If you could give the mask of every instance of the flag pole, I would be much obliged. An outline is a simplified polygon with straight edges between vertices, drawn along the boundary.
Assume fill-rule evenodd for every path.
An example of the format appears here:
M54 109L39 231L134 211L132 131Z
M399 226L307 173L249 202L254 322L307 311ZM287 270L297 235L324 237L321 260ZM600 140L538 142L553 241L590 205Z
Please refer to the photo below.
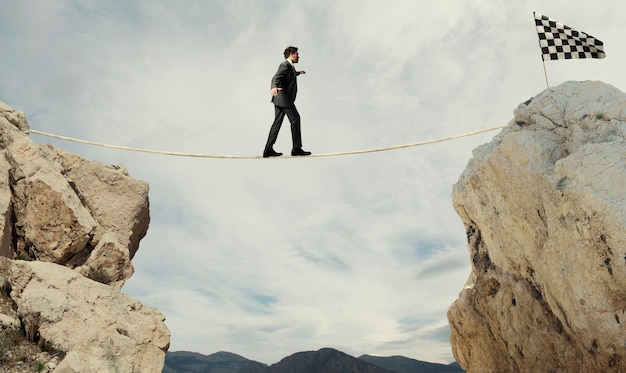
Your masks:
M549 88L549 84L545 62L546 57L550 60L554 60L578 58L604 58L603 42L586 33L577 31L572 28L538 13L533 12L537 34L539 39L539 45L541 50L544 73L547 87Z
M545 64L545 61L542 56L542 61L544 73L545 78L546 82L547 88L549 88L548 78Z

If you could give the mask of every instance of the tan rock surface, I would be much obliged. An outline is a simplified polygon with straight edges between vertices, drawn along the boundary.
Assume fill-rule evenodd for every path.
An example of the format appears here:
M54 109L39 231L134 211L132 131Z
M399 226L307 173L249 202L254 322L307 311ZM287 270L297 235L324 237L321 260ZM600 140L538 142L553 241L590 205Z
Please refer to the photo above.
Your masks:
M0 347L0 371L23 372L36 370L46 372L122 372L161 373L170 338L162 313L120 292L122 285L133 273L131 261L148 229L149 219L148 183L132 178L122 165L106 165L96 161L88 161L75 154L47 145L36 144L28 136L29 128L24 114L0 103L0 329L9 345ZM26 341L21 334L22 329L26 335Z
M113 287L91 280L70 269L53 263L16 261L0 258L0 273L11 285L11 297L16 304L17 314L21 320L28 337L51 350L60 351L63 357L54 372L160 372L163 366L166 351L169 346L169 331L163 322L165 318L158 310L144 305Z
M569 82L547 90L515 109L515 118L491 142L476 149L467 167L454 188L453 203L466 228L472 271L465 287L448 312L453 352L461 366L471 372L591 372L626 371L626 203L626 95L615 88L600 82Z
M148 229L149 219L148 183L130 177L128 171L122 165L106 165L96 161L88 161L75 154L47 145L36 144L28 136L29 127L24 115L0 102L0 256L11 258L19 257L56 263L77 269L83 275L104 283L115 283L120 285L134 273L131 261Z

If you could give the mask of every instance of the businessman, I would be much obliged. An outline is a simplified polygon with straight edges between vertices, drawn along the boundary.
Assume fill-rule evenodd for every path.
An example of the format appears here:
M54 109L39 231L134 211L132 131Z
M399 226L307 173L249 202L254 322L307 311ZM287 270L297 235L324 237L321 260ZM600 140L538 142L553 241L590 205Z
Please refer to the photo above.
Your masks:
M305 73L305 71L296 71L295 65L299 60L298 48L291 46L285 49L284 53L285 61L280 64L276 73L272 79L270 92L275 109L275 118L270 130L266 145L263 153L263 157L272 157L281 156L282 154L274 150L273 146L277 139L279 131L286 114L291 124L292 142L291 156L309 156L312 152L304 151L302 146L300 116L296 108L295 103L297 92L297 76Z

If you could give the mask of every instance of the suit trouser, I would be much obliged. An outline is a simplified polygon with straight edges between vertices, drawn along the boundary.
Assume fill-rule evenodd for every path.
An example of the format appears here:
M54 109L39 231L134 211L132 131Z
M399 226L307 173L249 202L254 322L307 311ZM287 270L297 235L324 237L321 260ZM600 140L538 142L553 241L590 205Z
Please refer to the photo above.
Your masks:
M295 106L286 108L277 106L275 104L275 118L270 130L267 142L265 147L265 151L269 151L273 146L277 139L285 114L287 116L291 124L292 141L293 149L298 149L302 148L300 116Z

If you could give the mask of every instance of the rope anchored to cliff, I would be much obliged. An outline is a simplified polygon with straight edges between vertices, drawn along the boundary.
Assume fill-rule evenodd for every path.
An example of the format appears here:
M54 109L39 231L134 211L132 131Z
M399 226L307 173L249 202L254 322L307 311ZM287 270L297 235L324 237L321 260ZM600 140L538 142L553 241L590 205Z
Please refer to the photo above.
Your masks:
M164 155L173 156L202 158L225 159L268 159L261 156L233 155L217 155L154 150L106 144L63 136L30 129L30 133L52 138L89 145L102 147L121 150ZM483 133L500 129L505 126L501 125L472 132L436 139L401 145L360 150L315 154L305 157L293 157L289 156L279 157L273 157L270 159L312 158L319 157L329 157L370 153L388 151L420 146L449 141L476 135Z

